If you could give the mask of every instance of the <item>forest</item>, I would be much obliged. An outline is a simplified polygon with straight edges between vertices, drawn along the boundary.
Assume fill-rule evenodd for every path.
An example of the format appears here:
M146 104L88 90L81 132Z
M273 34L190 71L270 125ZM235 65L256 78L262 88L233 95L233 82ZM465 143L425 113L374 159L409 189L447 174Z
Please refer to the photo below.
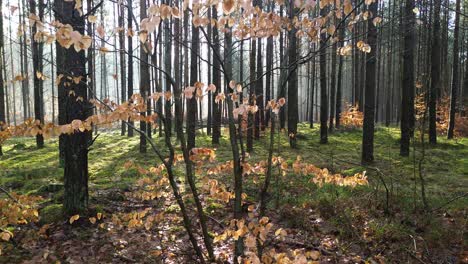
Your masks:
M401 263L468 263L468 0L0 0L0 263L232 263L236 264Z

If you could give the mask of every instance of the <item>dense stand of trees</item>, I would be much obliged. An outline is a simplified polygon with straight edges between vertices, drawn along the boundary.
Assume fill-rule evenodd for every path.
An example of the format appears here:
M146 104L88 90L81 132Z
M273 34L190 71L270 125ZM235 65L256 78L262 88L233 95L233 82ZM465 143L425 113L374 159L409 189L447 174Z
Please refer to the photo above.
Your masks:
M137 130L140 137L140 153L146 153L151 137L165 137L169 145L173 132L181 143L186 156L196 145L196 135L205 131L211 135L213 145L219 144L223 136L230 138L235 164L236 197L242 194L242 160L246 152L252 152L266 127L271 126L272 116L269 101L273 98L285 98L286 104L278 113L280 128L287 128L291 148L300 147L298 122L320 122L320 143L327 144L329 135L342 127L340 115L350 105L355 105L364 115L362 146L362 163L373 162L374 132L376 124L401 126L400 155L408 157L416 123L414 102L417 96L423 97L427 106L429 142L437 144L437 108L444 96L450 96L450 121L447 136L453 138L456 114L465 115L468 80L467 2L443 0L404 1L356 1L353 6L340 9L350 1L322 1L305 11L291 1L279 6L273 1L256 0L253 4L257 10L274 13L291 21L298 17L322 18L319 30L305 32L294 26L284 24L278 34L264 37L261 31L242 36L234 34L230 25L240 22L226 17L214 6L206 10L212 26L199 26L201 19L197 9L184 9L185 1L107 1L25 0L6 2L0 1L0 54L0 123L14 124L32 118L42 124L46 121L68 124L75 120L82 120L99 111L89 103L89 99L119 103L141 99L132 95L138 91L146 105L139 113L147 119L158 118L159 132L146 121L141 121L137 129L131 120L121 122L120 133L132 137ZM70 214L82 210L87 206L87 152L92 140L89 131L60 135L60 154L65 171L65 208ZM47 16L53 17L63 25L70 24L75 31L89 36L90 48L84 51L58 44L49 48L40 40ZM172 16L151 28L152 4L163 4L178 7L171 10ZM240 107L243 98L250 106L247 120L237 119L233 112ZM36 138L38 148L44 147L44 137L39 133ZM187 155L187 178L194 177ZM240 197L236 202L236 218L241 214ZM270 21L258 12L253 17L259 21ZM337 13L333 19L327 19L331 11ZM229 8L230 1L223 1L223 8ZM237 92L241 102L230 97ZM30 83L33 84L33 101L30 94ZM209 250L210 241L206 232L206 245ZM242 252L242 240L235 246ZM209 87L207 94L198 88ZM194 182L191 191L197 196ZM8 18L8 25L3 24L3 18Z

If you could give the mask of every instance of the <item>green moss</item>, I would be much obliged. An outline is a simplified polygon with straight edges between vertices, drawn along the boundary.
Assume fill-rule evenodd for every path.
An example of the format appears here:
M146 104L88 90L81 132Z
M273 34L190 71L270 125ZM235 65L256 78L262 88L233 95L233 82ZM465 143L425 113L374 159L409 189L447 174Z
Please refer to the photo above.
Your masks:
M47 206L40 210L39 215L40 213L40 224L46 224L55 223L60 221L63 220L64 216L63 211L63 206L60 204L52 204Z

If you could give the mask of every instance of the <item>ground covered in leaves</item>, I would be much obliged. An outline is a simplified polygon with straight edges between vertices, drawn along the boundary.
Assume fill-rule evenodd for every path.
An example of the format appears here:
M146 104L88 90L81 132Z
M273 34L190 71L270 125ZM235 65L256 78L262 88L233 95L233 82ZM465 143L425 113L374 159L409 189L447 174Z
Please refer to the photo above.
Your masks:
M275 173L268 197L269 201L267 216L274 227L286 231L280 236L270 233L264 247L291 255L304 253L310 262L329 263L458 263L468 260L466 245L468 167L468 138L450 141L440 138L438 146L424 146L425 152L423 157L421 143L414 144L415 155L405 159L399 156L398 130L394 128L378 128L376 132L375 154L376 162L370 167L360 167L361 130L336 131L329 137L330 143L326 145L319 144L319 131L302 124L298 138L298 150L289 149L286 135L278 134L275 139L275 156L283 157L291 165L298 156L309 163L349 176L365 170L369 180L369 186L353 188L326 185L321 188L310 182L310 178L292 172L285 175ZM38 203L38 221L6 228L15 235L7 242L0 242L1 250L0 263L192 263L196 262L183 226L178 207L169 189L164 189L153 199L141 199L147 176L142 169L160 164L155 154L138 154L138 138L121 137L118 132L102 131L90 151L90 186L91 208L88 214L73 220L62 216L60 204L63 198L62 171L58 158L57 139L48 141L44 149L36 150L33 139L12 139L4 148L4 156L0 158L0 186L14 194L43 197ZM215 239L229 227L232 216L232 204L215 201L203 191L202 198L212 234L216 241L215 250L220 259L228 259L232 251L232 239ZM245 210L257 200L259 185L263 178L251 176L245 178L245 191L248 196ZM261 140L255 142L255 151L249 155L252 162L264 160L268 157L267 148L268 136L264 135ZM217 162L222 163L231 159L228 139L224 138L216 150ZM233 182L232 174L220 174L211 176L231 190ZM196 214L191 197L186 192L185 197L195 227ZM197 144L204 147L211 146L209 137L199 133ZM177 170L182 190L185 186L183 167L179 166ZM427 208L423 204L421 190L421 176L424 181ZM155 140L163 150L165 144L155 135ZM202 191L205 186L200 176L198 183ZM207 163L202 171L208 171L213 164ZM0 199L8 199L5 194L0 194ZM418 167L421 161L421 174Z

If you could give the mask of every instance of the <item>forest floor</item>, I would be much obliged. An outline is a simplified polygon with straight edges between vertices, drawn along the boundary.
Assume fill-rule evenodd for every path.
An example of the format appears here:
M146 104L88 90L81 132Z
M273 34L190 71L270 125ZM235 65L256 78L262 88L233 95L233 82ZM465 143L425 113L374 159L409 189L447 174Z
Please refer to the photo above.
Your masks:
M361 130L336 131L329 136L329 144L319 144L319 130L304 124L299 126L298 149L289 149L287 135L276 135L274 155L283 157L291 164L298 156L314 165L347 175L367 171L370 185L353 188L326 185L320 188L309 182L310 178L291 173L284 176L275 175L270 192L268 215L274 225L287 231L287 237L280 240L272 236L266 245L279 251L295 250L307 250L315 261L324 263L468 263L467 237L468 203L468 137L449 141L440 136L437 146L426 145L421 174L417 168L422 157L422 144L414 144L415 155L405 158L399 156L399 129L393 128L377 127L375 138L375 163L370 167L360 167ZM3 253L0 257L0 263L133 263L191 263L195 261L178 213L178 208L171 195L163 199L143 201L134 198L131 193L138 189L138 180L144 177L136 167L129 168L126 164L130 161L144 168L161 164L150 150L147 155L138 153L138 136L131 138L121 136L115 131L102 131L92 147L89 157L91 216L101 212L103 216L96 225L81 219L73 226L61 214L61 202L63 198L63 170L59 164L57 139L47 140L45 148L37 150L33 138L14 138L4 146L4 156L0 158L0 186L14 193L43 196L44 200L39 206L40 222L16 228L14 240L3 244ZM207 199L204 203L212 233L221 233L229 224L232 204L221 204ZM135 211L158 220L157 228L111 228L116 221L131 216ZM268 156L268 136L263 135L255 144L254 152L249 154L252 161L265 160ZM232 159L228 140L225 136L216 151L217 161L222 162ZM253 202L258 194L257 179L246 179L244 190ZM230 243L216 243L216 253L221 256L230 253ZM210 138L202 133L197 136L197 146L211 147ZM232 175L213 176L232 190ZM420 176L423 178L428 207L423 207ZM183 168L176 168L180 181L184 181ZM191 198L187 196L191 216L195 217L194 207L190 204ZM164 142L156 136L155 142L164 149ZM383 182L388 190L387 196Z

